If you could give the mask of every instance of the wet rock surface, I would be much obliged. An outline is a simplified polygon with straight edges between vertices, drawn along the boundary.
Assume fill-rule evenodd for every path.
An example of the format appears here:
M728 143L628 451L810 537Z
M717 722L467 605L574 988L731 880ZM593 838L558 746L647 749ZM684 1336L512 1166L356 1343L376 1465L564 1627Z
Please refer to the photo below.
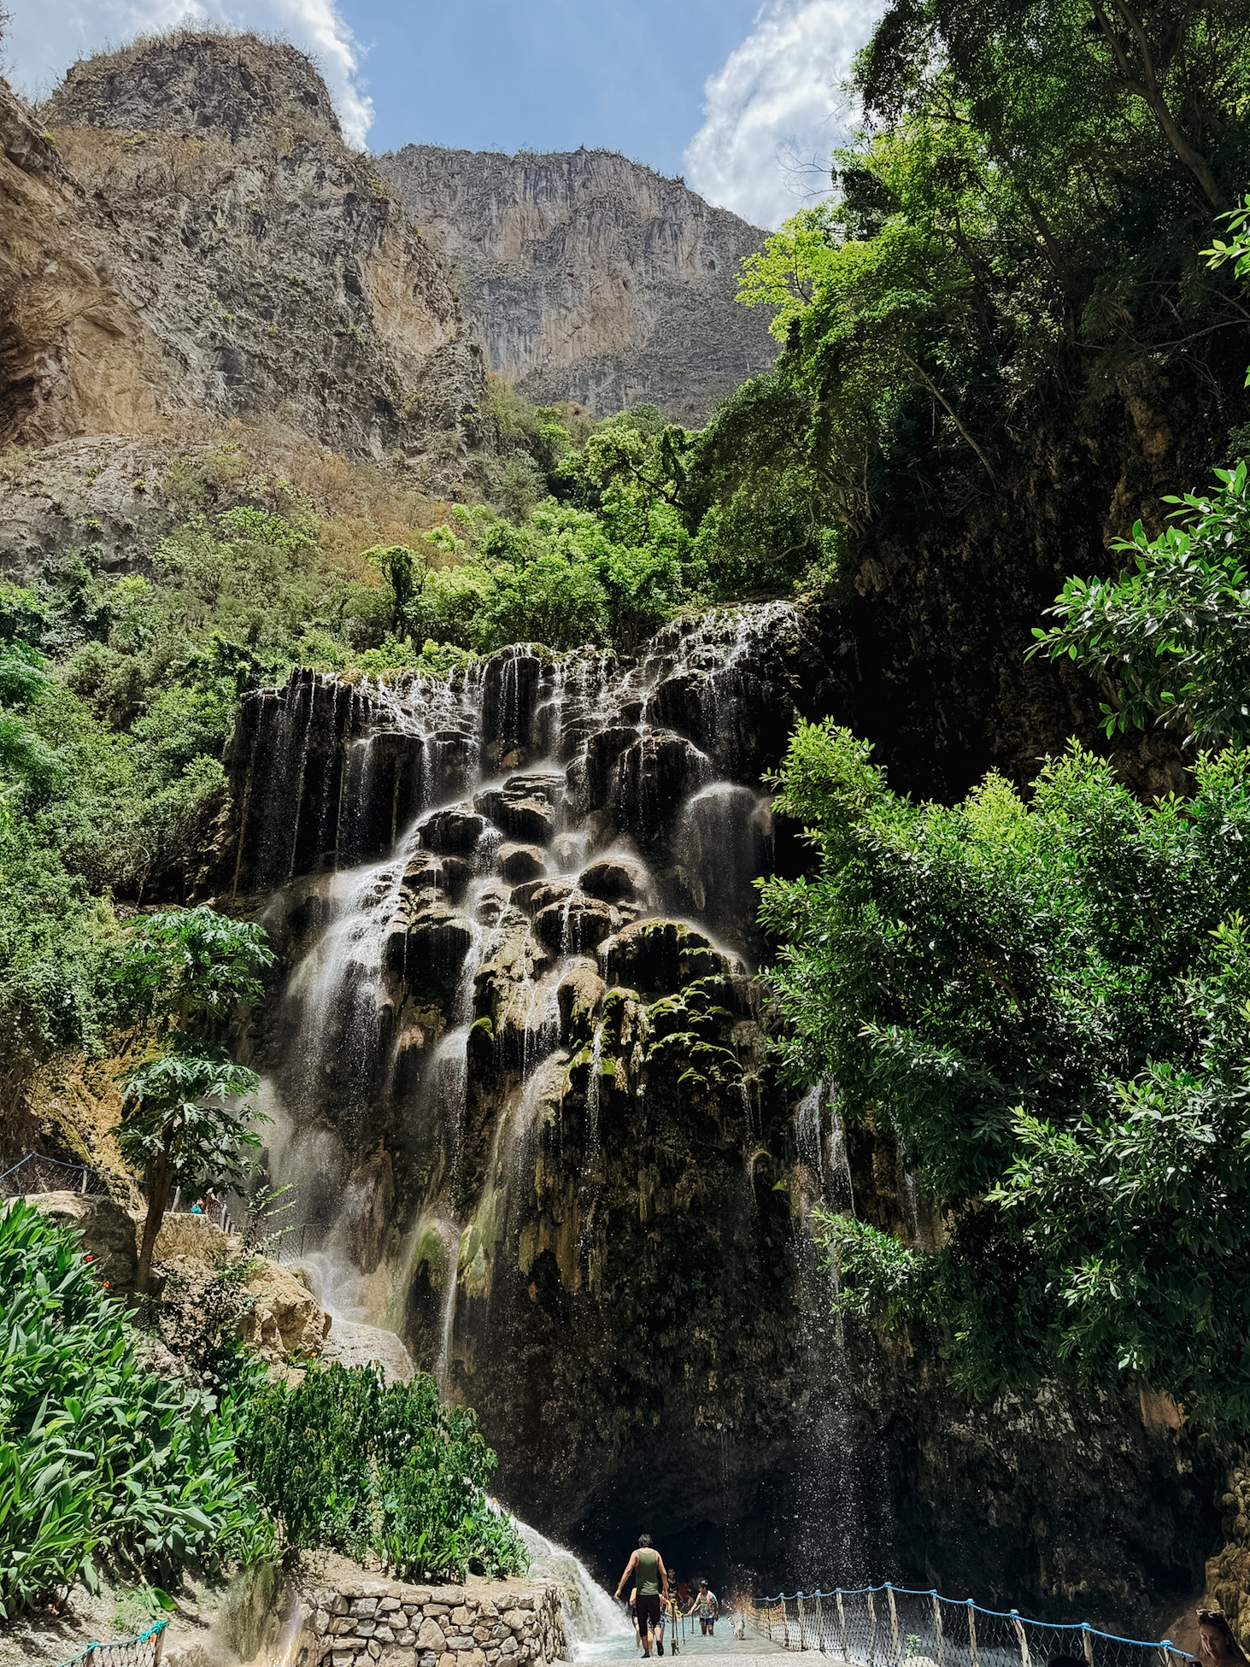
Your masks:
M829 1096L788 1089L769 1056L751 882L779 859L762 771L777 764L795 715L820 716L837 690L791 607L768 603L667 628L637 661L513 649L441 681L344 682L305 674L246 701L229 757L233 811L222 898L266 921L285 957L281 980L240 1046L264 1076L278 1131L269 1149L274 1179L294 1182L314 1263L351 1316L391 1330L448 1395L473 1405L501 1459L498 1488L520 1514L595 1556L614 1557L622 1503L646 1509L671 1558L770 1586L815 1578L848 1584L896 1567L947 1590L968 1587L1022 1607L1137 1613L1197 1570L1198 1491L1179 1437L1135 1430L1120 1406L1057 1411L1053 1399L986 1413L960 1406L917 1346L891 1354L873 1337L840 1344L810 1224L813 1207L856 1208L886 1229L925 1242L875 1134L846 1143ZM1136 1464L1150 1470L1155 1498L1135 1483L1090 1527L1100 1496ZM1045 1481L1054 1444L1064 1443L1062 1487Z

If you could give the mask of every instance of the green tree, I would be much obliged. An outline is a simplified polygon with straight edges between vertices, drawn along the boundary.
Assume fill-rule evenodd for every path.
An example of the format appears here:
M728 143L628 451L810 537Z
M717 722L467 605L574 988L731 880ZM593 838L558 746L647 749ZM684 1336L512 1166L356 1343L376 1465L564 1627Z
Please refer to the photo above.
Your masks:
M125 1009L153 1028L154 1042L149 1056L122 1076L123 1110L115 1132L125 1161L143 1169L147 1190L147 1211L140 1248L137 1290L147 1292L155 1243L175 1186L194 1194L210 1184L237 1186L256 1166L247 1153L261 1144L251 1124L259 1116L250 1105L232 1111L226 1102L255 1091L256 1073L234 1062L224 1044L213 1037L240 1002L257 998L263 990L255 971L273 962L261 928L252 923L233 921L204 906L189 911L167 911L144 919L121 955L116 974Z
M1112 540L1112 548L1132 557L1133 569L1111 580L1069 578L1051 611L1060 622L1048 630L1035 629L1034 654L1044 649L1054 658L1068 657L1101 674L1111 687L1114 699L1101 705L1106 734L1155 721L1184 729L1186 739L1203 745L1229 738L1241 743L1250 732L1250 530L1246 463L1240 460L1233 468L1215 470L1218 485L1211 498L1193 493L1169 497L1172 524L1152 540L1137 521L1131 540ZM1232 261L1237 277L1250 277L1250 199L1246 206L1222 216L1230 234L1204 252L1212 268Z
M1058 658L1066 655L1105 678L1114 697L1101 706L1106 733L1156 721L1181 730L1185 739L1203 746L1228 738L1241 742L1250 734L1250 511L1245 462L1231 470L1216 470L1219 485L1210 497L1190 493L1164 500L1177 506L1171 523L1158 538L1149 539L1138 521L1131 540L1115 540L1112 547L1133 557L1133 569L1112 580L1069 578L1051 611L1060 622L1047 630L1035 629L1036 648Z
M1141 1380L1170 1393L1209 1429L1245 1426L1250 1400L1242 1359L1250 1326L1250 943L1250 870L1240 855L1250 834L1250 751L1200 758L1195 799L1143 805L1115 781L1107 764L1076 748L1044 769L1027 804L1006 782L991 776L958 807L914 803L891 792L867 745L830 726L799 726L785 760L777 809L809 829L821 859L816 878L765 883L761 919L786 945L772 974L786 1027L778 1049L793 1082L836 1081L841 1115L898 1143L944 1227L942 1248L923 1254L862 1222L835 1220L828 1229L847 1281L846 1305L881 1324L931 1327L959 1387L981 1395L1065 1374L1093 1387Z
M398 635L403 632L410 618L414 603L421 592L424 574L419 568L419 558L410 547L402 545L375 546L366 551L363 559L378 568L383 574L391 590L393 602L392 628Z

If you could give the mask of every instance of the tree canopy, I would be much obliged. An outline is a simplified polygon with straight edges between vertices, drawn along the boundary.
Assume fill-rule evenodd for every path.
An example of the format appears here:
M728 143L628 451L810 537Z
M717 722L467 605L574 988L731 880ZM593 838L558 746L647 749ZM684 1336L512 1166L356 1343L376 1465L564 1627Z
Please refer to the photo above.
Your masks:
M840 1114L896 1140L938 1213L943 1241L934 1254L915 1250L860 1220L831 1220L828 1229L848 1282L845 1305L888 1326L908 1322L933 1329L959 1387L977 1394L1034 1385L1053 1372L1101 1387L1125 1378L1167 1391L1208 1428L1237 1427L1250 1413L1246 1352L1250 1345L1250 1137L1246 1137L1250 1071L1250 870L1242 857L1250 830L1250 753L1227 752L1199 760L1195 798L1143 804L1115 781L1108 764L1075 747L1044 769L1028 802L995 776L952 809L895 796L864 743L827 725L796 731L781 774L779 808L810 830L821 860L817 878L765 883L762 917L785 944L773 976L786 1027L780 1054L795 1083L834 1080Z

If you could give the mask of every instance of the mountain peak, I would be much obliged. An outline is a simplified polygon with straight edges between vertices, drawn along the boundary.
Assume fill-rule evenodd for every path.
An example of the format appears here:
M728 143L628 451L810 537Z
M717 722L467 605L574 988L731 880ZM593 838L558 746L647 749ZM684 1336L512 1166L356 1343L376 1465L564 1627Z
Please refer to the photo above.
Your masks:
M168 132L203 138L224 138L233 143L296 118L322 126L338 140L342 135L326 84L310 59L287 42L260 39L256 34L177 30L141 38L125 48L77 61L42 108L41 117L48 125Z

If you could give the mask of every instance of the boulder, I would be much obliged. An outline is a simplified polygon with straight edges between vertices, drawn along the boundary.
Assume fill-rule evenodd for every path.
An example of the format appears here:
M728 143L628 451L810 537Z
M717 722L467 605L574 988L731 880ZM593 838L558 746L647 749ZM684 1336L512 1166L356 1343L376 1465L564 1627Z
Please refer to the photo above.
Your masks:
M663 679L651 690L647 702L647 716L652 724L676 731L706 748L709 742L715 742L715 732L709 735L707 719L710 715L715 725L715 708L708 712L708 678L702 673L683 671Z
M546 876L546 857L539 845L508 842L503 845L498 854L496 866L501 877L515 885Z
M635 835L645 850L651 849L663 836L679 807L707 776L708 760L691 741L668 731L649 731L623 753L619 761L612 799L613 818L620 831Z
M533 921L533 930L543 944L555 954L578 954L593 949L612 933L615 923L609 906L576 890L571 890L566 898L549 904L538 912Z
M570 791L581 814L608 806L611 801L622 755L638 743L639 733L637 728L620 725L598 730L589 736L583 756L570 764L567 772Z
M422 845L443 856L452 855L467 857L473 853L486 825L486 818L474 807L464 804L432 812L417 825Z
M500 788L489 789L475 796L474 808L486 816L511 840L546 845L555 833L557 808L563 799L567 784L563 775L535 774L513 776Z
M607 944L604 956L606 976L609 982L646 991L673 992L698 978L726 976L729 967L726 957L716 950L705 936L683 922L650 918L626 926Z
M567 1046L581 1046L592 1041L593 1016L606 988L595 961L587 956L570 962L561 978L557 993L561 1017L561 1040Z
M545 844L551 838L555 828L555 811L543 798L505 798L501 792L497 791L478 796L475 801L506 836L512 839Z
M474 917L476 921L489 927L495 926L509 906L510 898L510 888L503 881L491 881L484 886L478 896L474 911Z
M54 1220L72 1227L78 1232L84 1250L92 1259L93 1270L116 1293L132 1289L137 1267L137 1246L134 1220L122 1205L110 1197L97 1197L70 1191L29 1194L26 1201Z
M440 881L441 865L438 855L432 849L418 848L411 856L405 868L402 883L404 889L410 892L418 892L432 888L437 889Z
M474 931L468 919L441 899L419 910L408 926L402 973L411 992L439 1002L453 993L459 981L464 960L473 943Z
M293 1273L270 1260L264 1260L252 1269L244 1284L255 1299L254 1306L239 1320L238 1335L245 1345L262 1359L274 1363L285 1363L294 1354L317 1355L331 1328L331 1317L322 1309L306 1286Z
M238 1254L241 1248L241 1239L236 1235L230 1235L205 1215L183 1210L165 1215L154 1248L154 1260L164 1261L182 1257L211 1268L223 1260ZM142 1234L144 1218L140 1217L134 1226L137 1243Z
M608 903L631 902L637 898L642 884L642 873L638 865L625 859L608 857L598 860L584 869L578 880L578 887L590 896Z
M407 893L418 896L431 890L443 892L454 900L458 900L466 889L473 872L473 865L466 857L448 854L441 856L431 849L419 848L411 857L405 869L402 885Z
M532 917L550 905L563 902L575 889L572 882L559 879L541 879L528 882L514 888L509 899L513 905Z

